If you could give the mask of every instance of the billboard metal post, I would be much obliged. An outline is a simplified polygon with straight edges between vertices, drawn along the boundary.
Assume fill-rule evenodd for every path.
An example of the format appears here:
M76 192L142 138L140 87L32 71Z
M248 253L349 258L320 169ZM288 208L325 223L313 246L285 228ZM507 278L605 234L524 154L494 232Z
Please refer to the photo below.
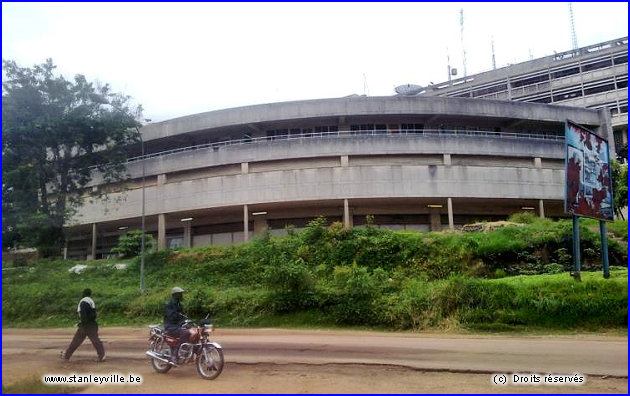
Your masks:
M608 253L607 235L606 228L606 221L600 221L601 247L602 260L603 268L603 272L604 278L608 279L610 276L609 266Z
M575 215L572 216L573 222L573 254L574 262L573 271L572 275L576 281L581 281L580 269L581 269L580 245L579 222L579 217Z
M604 278L609 278L608 248L605 221L614 221L614 202L613 197L609 147L606 140L587 129L568 120L565 124L565 212L572 214L573 224L573 250L574 266L572 274L576 281L580 281L580 252L579 217L584 216L599 220L601 237L601 249Z

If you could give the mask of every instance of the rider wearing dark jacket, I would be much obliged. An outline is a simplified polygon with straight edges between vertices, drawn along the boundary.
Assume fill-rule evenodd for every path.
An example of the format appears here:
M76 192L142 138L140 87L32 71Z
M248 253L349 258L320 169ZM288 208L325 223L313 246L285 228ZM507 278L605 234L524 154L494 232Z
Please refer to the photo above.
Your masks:
M184 318L183 311L183 307L181 303L183 290L180 292L172 293L172 297L167 303L165 308L164 319L164 325L165 329L169 334L171 331L175 331L180 328L180 324ZM172 290L179 289L180 288L175 288Z
M171 291L171 299L166 304L164 314L164 327L167 334L180 340L173 351L172 361L177 362L178 351L181 344L188 341L189 333L187 329L181 327L182 322L186 319L185 315L183 313L183 307L181 303L183 299L183 289L179 287L174 287Z

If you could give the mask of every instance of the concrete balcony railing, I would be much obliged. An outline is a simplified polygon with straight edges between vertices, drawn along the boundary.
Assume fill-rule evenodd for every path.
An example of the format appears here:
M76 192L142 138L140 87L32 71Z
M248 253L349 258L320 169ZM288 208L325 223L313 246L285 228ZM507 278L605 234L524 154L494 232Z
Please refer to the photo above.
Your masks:
M380 130L358 131L346 131L294 134L278 135L271 137L263 137L236 139L178 148L131 158L126 163L132 163L147 159L167 156L180 153L206 149L218 149L222 147L240 145L263 143L267 143L271 141L299 140L308 139L331 138L343 138L345 139L354 137L375 136L393 138L415 136L415 137L430 136L460 136L487 137L501 139L517 139L540 140L563 142L565 137L543 132L539 134L484 131L452 130L423 129L421 130L402 130L396 131Z

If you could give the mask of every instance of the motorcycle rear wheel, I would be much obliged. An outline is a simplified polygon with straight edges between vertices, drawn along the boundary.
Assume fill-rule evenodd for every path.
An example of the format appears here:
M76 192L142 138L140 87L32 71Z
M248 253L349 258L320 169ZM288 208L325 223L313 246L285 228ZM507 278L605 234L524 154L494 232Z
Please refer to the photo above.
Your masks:
M200 351L196 358L196 362L197 371L200 377L207 380L212 380L218 377L222 372L224 365L224 359L222 350L211 345L206 345L202 351Z
M151 363L154 370L159 373L166 373L173 367L171 364L163 362L158 359L152 358ZM152 350L157 353L158 353L167 358L171 356L171 347L160 342L152 345Z

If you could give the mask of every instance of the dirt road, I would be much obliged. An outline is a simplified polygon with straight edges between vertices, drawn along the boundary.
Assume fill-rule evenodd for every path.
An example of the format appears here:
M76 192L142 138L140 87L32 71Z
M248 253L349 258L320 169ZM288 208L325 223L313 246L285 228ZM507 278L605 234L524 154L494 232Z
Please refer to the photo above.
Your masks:
M267 329L254 330L218 329L214 339L223 346L227 364L223 373L216 381L205 381L198 378L193 364L174 369L165 375L154 373L145 355L147 328L105 328L101 332L108 356L106 363L94 363L95 353L88 340L81 346L70 362L64 363L59 358L59 352L68 345L74 329L34 330L4 329L2 334L3 360L3 385L25 377L49 374L103 374L118 373L125 377L133 374L142 377L141 385L93 385L81 390L88 393L464 393L627 393L627 338L606 336L531 336L527 337L440 335L335 331L302 331ZM491 383L493 373L584 374L586 383L580 386L522 385L495 386Z

